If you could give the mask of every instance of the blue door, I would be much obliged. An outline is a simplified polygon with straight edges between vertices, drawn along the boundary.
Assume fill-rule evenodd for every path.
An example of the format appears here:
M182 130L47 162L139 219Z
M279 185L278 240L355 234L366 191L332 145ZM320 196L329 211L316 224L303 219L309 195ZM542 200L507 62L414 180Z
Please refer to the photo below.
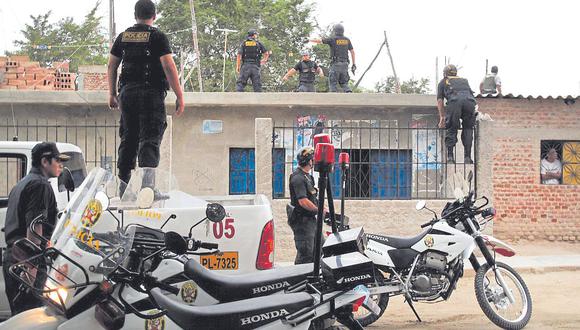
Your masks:
M252 148L230 148L229 179L229 191L231 195L244 194L255 194L255 150Z
M272 150L273 176L273 198L284 198L285 190L285 148L275 148Z
M371 199L409 199L411 195L412 165L411 160L411 152L408 150L371 150L370 161L370 172Z

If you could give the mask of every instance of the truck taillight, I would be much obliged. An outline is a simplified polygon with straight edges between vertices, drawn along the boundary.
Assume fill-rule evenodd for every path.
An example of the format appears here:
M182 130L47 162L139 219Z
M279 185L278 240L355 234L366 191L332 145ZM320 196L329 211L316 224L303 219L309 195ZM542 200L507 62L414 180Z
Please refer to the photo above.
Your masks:
M260 241L258 253L256 263L256 268L259 270L264 270L273 268L274 260L274 223L271 219L264 227L262 233Z

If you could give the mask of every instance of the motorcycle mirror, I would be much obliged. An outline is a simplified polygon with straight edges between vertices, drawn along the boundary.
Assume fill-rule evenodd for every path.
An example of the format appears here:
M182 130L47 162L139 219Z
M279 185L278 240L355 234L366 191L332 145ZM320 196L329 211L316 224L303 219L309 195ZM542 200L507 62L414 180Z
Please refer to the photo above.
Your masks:
M421 200L417 202L416 206L416 210L418 211L424 209L426 206L426 202L423 200Z
M207 219L213 222L219 222L223 220L225 218L226 214L225 209L221 204L215 203L209 203L206 208L206 215Z
M12 256L15 262L20 262L29 259L42 253L42 249L36 244L27 238L22 238L14 243L12 249Z
M108 209L110 202L110 200L106 193L103 191L98 191L95 195L95 199L99 201L102 207L103 212L104 211Z
M164 238L166 249L171 252L175 254L180 255L187 253L187 241L179 234L175 232L169 231L171 232L166 232Z
M64 167L62 171L57 180L58 185L59 187L59 191L63 191L65 190L71 192L75 191L74 179L73 181L72 173L68 167ZM62 186L64 189L60 190Z
M154 192L152 188L146 187L142 189L141 189L137 196L137 204L140 209L145 209L150 208L154 201Z

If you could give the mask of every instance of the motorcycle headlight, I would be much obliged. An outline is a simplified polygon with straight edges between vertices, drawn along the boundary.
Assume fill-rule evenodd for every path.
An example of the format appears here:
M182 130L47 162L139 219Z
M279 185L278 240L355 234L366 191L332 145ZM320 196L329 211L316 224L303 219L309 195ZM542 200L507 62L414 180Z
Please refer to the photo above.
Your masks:
M45 293L44 296L48 298L54 302L55 303L60 304L64 304L66 301L68 294L68 290L62 287L59 287L49 282L46 285L48 289L47 291L50 290L50 292Z

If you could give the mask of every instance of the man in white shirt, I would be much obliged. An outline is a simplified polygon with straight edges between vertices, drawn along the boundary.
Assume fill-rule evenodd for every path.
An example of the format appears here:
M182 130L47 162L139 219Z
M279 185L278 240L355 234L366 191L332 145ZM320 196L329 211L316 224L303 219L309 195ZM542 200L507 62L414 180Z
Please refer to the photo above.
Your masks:
M494 65L491 69L491 74L488 74L480 84L480 94L502 94L501 81L500 77L498 75L498 67Z
M562 164L558 158L557 152L554 148L550 148L548 152L546 158L541 160L541 179L543 184L560 184L560 180L562 173Z

